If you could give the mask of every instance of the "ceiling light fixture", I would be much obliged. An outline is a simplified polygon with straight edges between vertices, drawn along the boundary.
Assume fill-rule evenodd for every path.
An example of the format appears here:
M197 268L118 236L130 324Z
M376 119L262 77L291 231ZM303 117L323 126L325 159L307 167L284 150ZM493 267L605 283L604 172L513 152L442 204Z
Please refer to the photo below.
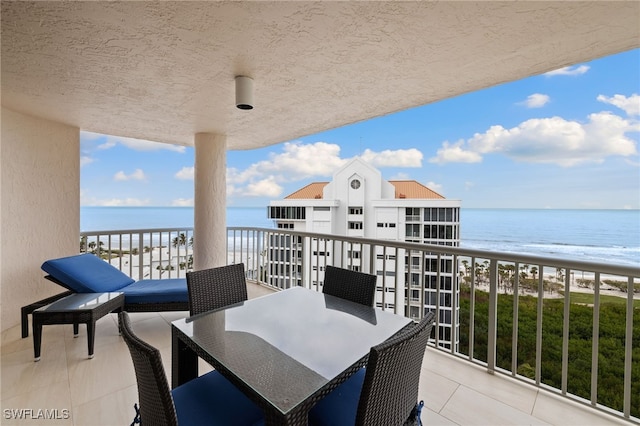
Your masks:
M235 76L236 94L236 108L243 110L249 110L253 109L253 81L250 77L242 76Z

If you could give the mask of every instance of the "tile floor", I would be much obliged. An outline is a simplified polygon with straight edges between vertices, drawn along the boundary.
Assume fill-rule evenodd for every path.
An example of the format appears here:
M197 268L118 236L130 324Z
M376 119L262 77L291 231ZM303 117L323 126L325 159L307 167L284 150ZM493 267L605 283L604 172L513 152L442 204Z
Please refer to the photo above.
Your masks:
M74 339L71 326L45 326L43 330L42 359L37 363L33 361L32 337L21 339L19 325L2 333L1 358L1 425L56 425L99 426L130 425L134 415L133 403L137 401L136 381L129 353L117 330L117 316L111 313L96 323L95 358L87 359L86 327L81 326L79 337ZM503 376L487 374L483 369L429 348L426 352L420 379L420 396L425 402L422 418L424 425L596 425L631 424ZM135 333L161 350L166 372L170 374L171 345L169 323L186 315L182 312L131 313ZM11 419L11 409L33 409L33 417L37 417L37 409L47 409L54 419ZM269 289L249 284L249 298L269 293ZM200 372L208 371L210 367L201 361Z

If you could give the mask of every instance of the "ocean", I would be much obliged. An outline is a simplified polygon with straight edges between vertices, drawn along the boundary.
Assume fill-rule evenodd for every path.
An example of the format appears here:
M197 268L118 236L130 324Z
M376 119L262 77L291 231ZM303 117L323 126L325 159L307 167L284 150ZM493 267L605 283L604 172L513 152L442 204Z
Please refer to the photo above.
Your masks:
M483 250L539 255L598 262L611 262L621 265L640 266L640 210L563 210L541 209L475 209L461 208L461 247ZM81 207L81 231L99 231L158 228L193 227L193 207ZM266 217L266 207L228 207L227 212L227 226L245 226L274 228L273 222Z

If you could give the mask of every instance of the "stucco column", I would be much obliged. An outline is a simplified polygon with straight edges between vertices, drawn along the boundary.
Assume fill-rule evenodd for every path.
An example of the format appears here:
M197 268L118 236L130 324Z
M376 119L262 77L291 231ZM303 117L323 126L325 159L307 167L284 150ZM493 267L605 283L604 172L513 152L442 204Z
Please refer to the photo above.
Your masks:
M226 222L226 136L222 135L206 133L197 133L195 137L194 206L194 269L199 270L226 265L227 261L226 256L227 241Z

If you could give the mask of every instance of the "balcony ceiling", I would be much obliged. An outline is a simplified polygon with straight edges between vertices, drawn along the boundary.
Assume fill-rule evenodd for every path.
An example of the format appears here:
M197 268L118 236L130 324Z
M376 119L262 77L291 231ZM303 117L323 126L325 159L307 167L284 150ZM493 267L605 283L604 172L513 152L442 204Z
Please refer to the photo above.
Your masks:
M290 2L24 2L2 1L1 31L2 75L2 105L10 109L75 126L88 131L192 146L195 132L227 134L228 149L249 149L277 143L432 102L638 47L640 43L640 2ZM235 75L247 75L255 80L255 108L249 112L235 109Z

